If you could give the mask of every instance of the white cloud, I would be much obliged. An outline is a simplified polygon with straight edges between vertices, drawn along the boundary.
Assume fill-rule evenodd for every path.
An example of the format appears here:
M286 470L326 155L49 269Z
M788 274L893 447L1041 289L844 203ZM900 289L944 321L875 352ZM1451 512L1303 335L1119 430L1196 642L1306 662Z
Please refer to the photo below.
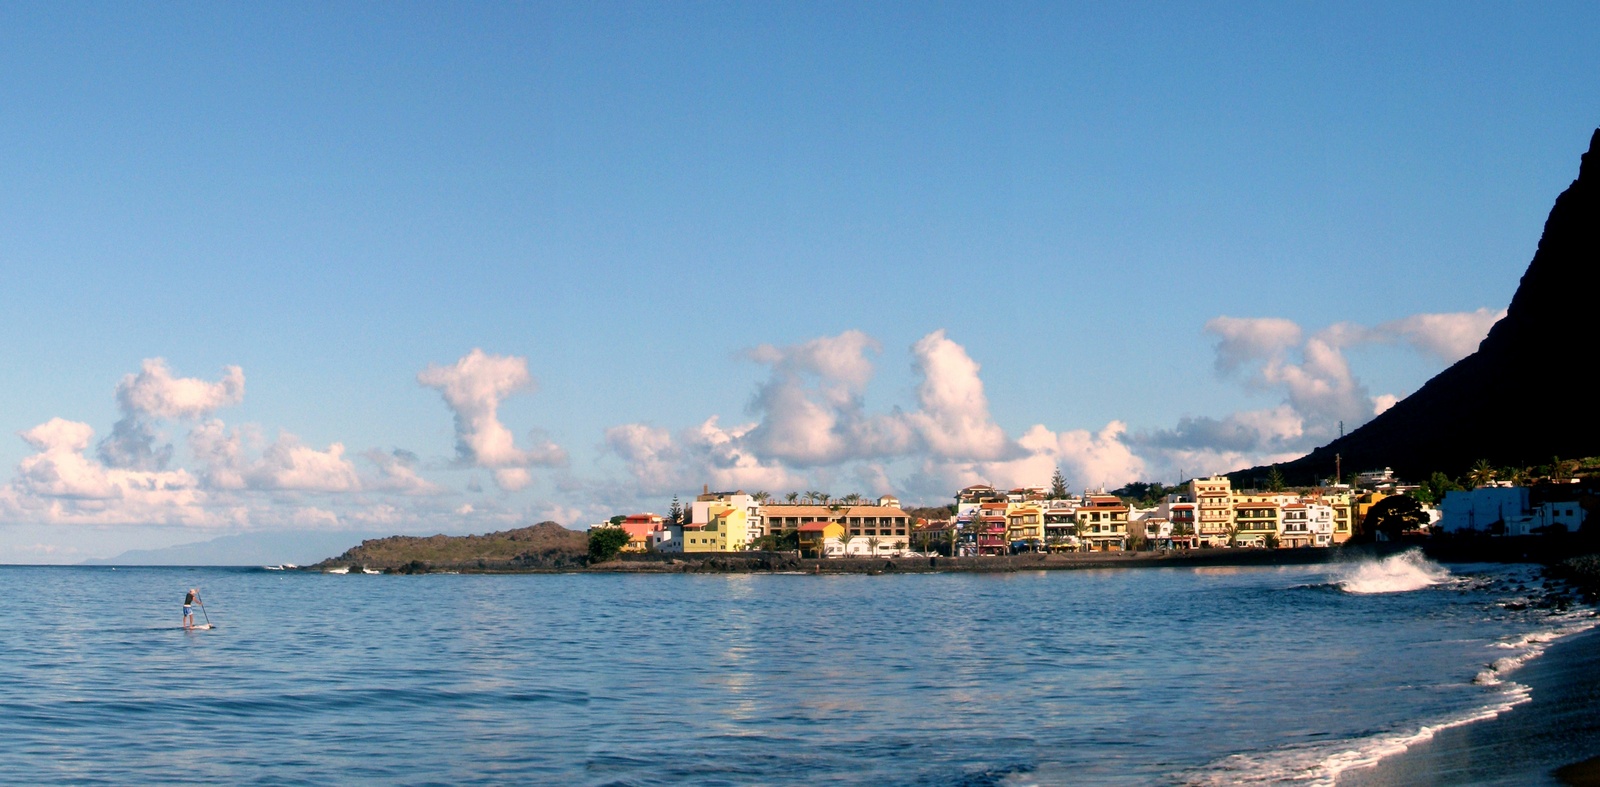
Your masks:
M274 491L348 492L361 490L361 482L353 465L343 457L344 446L336 441L323 451L303 445L295 435L283 433L264 451L260 460L247 472L246 477L252 488Z
M761 346L747 352L746 357L771 367L771 377L759 386L750 409L760 417L747 439L750 448L763 456L800 466L837 464L846 460L903 453L913 435L901 419L893 417L870 417L864 414L862 396L875 371L866 353L879 351L879 343L859 331L851 330L832 337L822 337L789 347Z
M643 493L654 494L685 487L693 482L685 477L683 451L676 445L669 430L644 424L632 423L610 427L605 432L605 447L624 461L635 485Z
M720 489L773 490L792 486L800 479L780 462L763 458L746 447L745 438L753 428L753 424L726 428L720 426L715 415L686 434L686 442L691 453L701 459L704 474L711 485Z
M230 431L221 420L209 419L197 425L189 435L189 447L204 468L201 476L209 487L221 490L247 490L339 493L361 491L364 486L353 464L344 457L344 446L337 442L322 450L305 445L293 434L281 433L271 442L265 444L258 430L252 427Z
M978 364L973 361L962 346L948 338L941 328L925 336L913 346L914 367L923 377L917 391L920 410L907 416L932 454L945 458L996 459L1008 452L1008 441L1003 431L991 418Z
M1287 319L1217 317L1206 324L1205 331L1217 337L1215 367L1223 377L1238 377L1250 390L1279 392L1285 399L1282 407L1237 413L1221 418L1184 418L1175 429L1142 432L1132 440L1163 472L1176 469L1224 470L1293 459L1337 436L1341 421L1347 433L1394 405L1401 397L1391 394L1373 395L1351 369L1345 350L1372 344L1402 344L1446 365L1470 354L1504 312L1481 309L1470 312L1415 315L1369 327L1347 321L1331 325L1307 337L1302 327Z
M98 447L99 456L107 466L143 470L162 470L170 463L174 452L172 444L156 445L161 438L153 424L158 421L202 418L221 408L238 404L244 396L244 376L240 366L226 366L221 380L210 382L195 378L174 378L165 360L158 357L143 360L140 373L125 375L116 388L116 398L123 417L114 425L112 433Z
M1506 315L1506 310L1492 311L1485 307L1472 312L1420 314L1381 324L1374 330L1378 335L1404 342L1446 364L1451 364L1473 353L1495 323Z
M1220 340L1216 347L1216 368L1220 373L1231 374L1241 367L1255 361L1278 358L1291 348L1299 344L1302 334L1300 327L1292 321L1279 318L1239 318L1220 316L1207 322L1204 328L1205 332L1218 336Z
M1399 397L1391 394L1385 394L1374 397L1374 405L1373 416L1380 415L1386 411L1399 401Z
M223 407L236 405L243 400L245 379L240 366L225 366L222 378L215 383L193 378L174 378L164 358L144 359L140 373L126 375L119 383L116 390L117 401L123 412L171 420L204 417Z
M511 431L498 419L498 406L508 396L519 391L534 390L535 384L528 372L526 359L522 357L491 355L475 348L452 365L442 366L431 364L416 376L420 384L437 390L453 413L455 421L457 459L463 465L491 469L497 484L507 491L521 489L532 480L526 468L533 466L559 466L567 463L567 453L559 446L535 434L530 437L538 444L530 450L518 449Z
M205 509L207 497L187 471L141 471L107 467L84 456L94 434L87 424L56 418L19 434L37 452L20 460L15 478L0 495L0 509L7 518L58 524L159 524L212 525L220 520Z
M1058 463L1075 468L1087 476L1119 478L1137 470L1137 460L1120 440L1124 427L1115 422L1097 434L1082 430L1055 433L1038 426L1020 441L1010 440L991 416L978 364L940 329L922 338L911 348L913 367L922 378L917 389L918 409L868 415L861 396L874 371L865 353L878 347L875 341L855 330L783 348L764 345L746 355L772 367L773 374L758 387L753 410L762 418L755 423L723 428L716 415L675 437L665 428L628 423L606 430L606 449L623 460L635 484L645 493L657 494L707 483L716 488L777 491L824 487L847 478L873 494L933 488L957 480L995 478L1033 486L1047 481ZM893 465L912 460L919 469L896 482ZM848 471L836 478L837 467Z
M443 494L446 490L442 487L421 477L416 469L420 459L414 453L399 449L389 452L371 449L361 455L378 469L378 478L365 486L371 489L409 495L432 495Z

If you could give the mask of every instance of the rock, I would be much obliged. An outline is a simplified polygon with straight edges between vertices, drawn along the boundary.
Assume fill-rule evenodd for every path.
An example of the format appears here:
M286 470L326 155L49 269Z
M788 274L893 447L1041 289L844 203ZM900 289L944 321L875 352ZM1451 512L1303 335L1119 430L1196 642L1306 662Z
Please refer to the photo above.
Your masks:
M1475 353L1454 364L1365 425L1295 461L1279 465L1282 474L1293 484L1324 478L1333 470L1335 453L1341 455L1343 468L1392 467L1403 477L1419 478L1437 470L1457 476L1480 458L1498 466L1551 456L1574 457L1600 455L1600 421L1570 407L1551 406L1548 386L1529 384L1537 376L1570 373L1586 354L1586 338L1592 334L1595 293L1600 292L1600 128L1596 130L1580 163L1578 178L1554 201L1536 250L1509 305L1506 317L1494 325ZM1267 474L1263 466L1229 475L1244 481Z

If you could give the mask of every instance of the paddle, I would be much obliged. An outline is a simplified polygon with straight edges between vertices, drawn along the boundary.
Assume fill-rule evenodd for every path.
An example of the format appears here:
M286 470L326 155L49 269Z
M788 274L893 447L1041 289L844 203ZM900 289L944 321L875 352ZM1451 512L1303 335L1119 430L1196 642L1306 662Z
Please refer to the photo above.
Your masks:
M216 627L209 619L208 613L206 611L203 602L198 598L195 599L201 608L207 622L207 627L214 630Z

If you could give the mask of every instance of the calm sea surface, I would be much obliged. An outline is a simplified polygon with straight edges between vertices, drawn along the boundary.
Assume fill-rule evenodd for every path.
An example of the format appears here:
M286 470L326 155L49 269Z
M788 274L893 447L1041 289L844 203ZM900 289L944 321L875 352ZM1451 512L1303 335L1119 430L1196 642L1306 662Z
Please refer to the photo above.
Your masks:
M1427 732L1506 709L1526 697L1513 669L1554 636L1594 624L1589 611L1561 615L1503 608L1534 575L1528 567L1434 566L1413 556L1380 563L1288 568L1103 570L996 575L816 576L715 575L339 576L232 569L0 567L0 781L11 783L322 783L366 780L399 783L775 784L813 782L920 784L1178 784L1329 780ZM179 630L182 593L198 585L215 631Z

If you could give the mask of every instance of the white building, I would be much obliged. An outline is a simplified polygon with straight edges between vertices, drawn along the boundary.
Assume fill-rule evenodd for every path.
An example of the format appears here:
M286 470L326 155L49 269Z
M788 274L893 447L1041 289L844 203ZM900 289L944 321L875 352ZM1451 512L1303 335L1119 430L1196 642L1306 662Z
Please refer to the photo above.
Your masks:
M1525 516L1530 509L1528 488L1489 486L1466 491L1449 491L1440 505L1441 515L1439 526L1446 532L1470 531L1474 530L1487 531L1497 523L1504 524Z
M1545 528L1558 525L1563 527L1569 532L1576 532L1583 523L1585 512L1577 501L1565 501L1563 502L1547 502L1521 516L1505 521L1505 534L1509 536L1531 535L1545 532Z

